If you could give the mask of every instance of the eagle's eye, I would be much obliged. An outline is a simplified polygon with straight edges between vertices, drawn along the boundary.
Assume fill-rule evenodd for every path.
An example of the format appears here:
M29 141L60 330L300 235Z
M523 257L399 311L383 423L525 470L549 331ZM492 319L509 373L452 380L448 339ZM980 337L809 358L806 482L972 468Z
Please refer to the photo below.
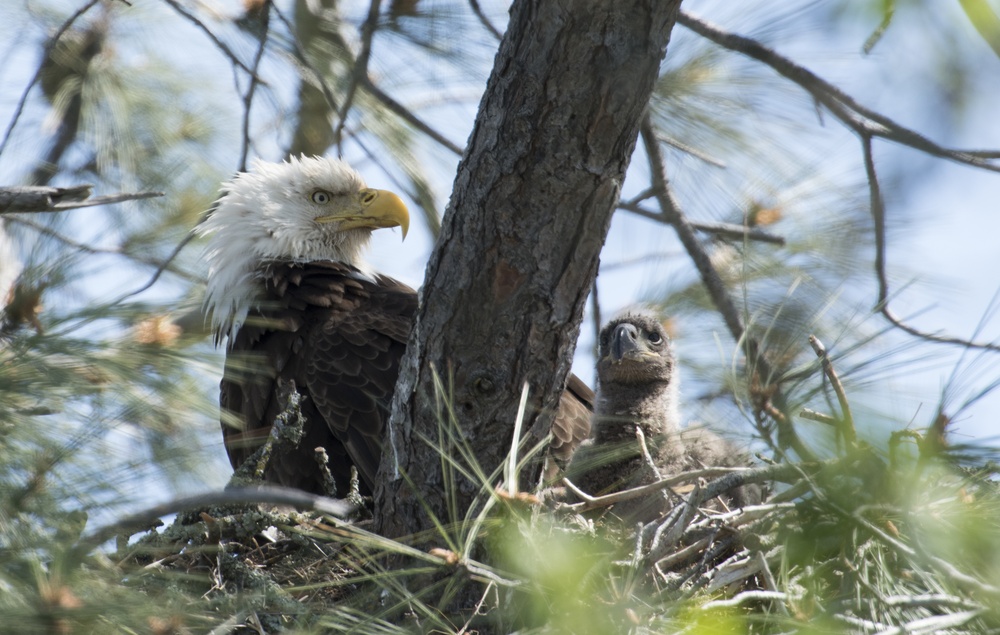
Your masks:
M654 344L658 344L662 341L662 337L656 332L651 332L648 337L649 341Z
M317 204L324 205L328 203L332 200L332 196L329 192L322 190L315 190L311 195L311 200Z

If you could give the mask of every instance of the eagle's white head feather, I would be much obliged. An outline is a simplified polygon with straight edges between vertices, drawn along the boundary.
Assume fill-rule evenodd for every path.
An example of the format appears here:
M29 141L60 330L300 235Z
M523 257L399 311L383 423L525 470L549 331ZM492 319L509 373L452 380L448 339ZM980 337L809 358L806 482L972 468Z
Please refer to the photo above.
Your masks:
M404 237L408 226L405 204L392 192L368 189L362 177L345 162L333 158L303 156L280 163L254 161L249 172L237 174L231 181L223 183L221 196L214 211L195 231L208 239L206 255L209 265L205 310L211 313L213 329L220 335L233 335L243 323L259 292L259 277L264 262L275 260L303 262L329 260L348 263L370 278L371 272L361 255L370 242L372 229L402 225Z

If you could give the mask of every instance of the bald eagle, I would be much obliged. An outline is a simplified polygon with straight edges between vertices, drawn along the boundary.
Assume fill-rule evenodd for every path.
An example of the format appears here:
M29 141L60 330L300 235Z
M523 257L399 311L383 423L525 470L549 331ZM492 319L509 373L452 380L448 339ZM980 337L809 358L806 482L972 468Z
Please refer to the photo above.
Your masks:
M211 314L217 343L228 336L226 369L221 385L224 443L234 469L244 462L266 439L281 408L278 386L292 380L303 399L302 411L306 418L304 437L297 446L269 459L265 480L315 493L328 494L313 449L325 447L331 473L341 496L346 490L352 464L359 471L361 493L372 493L381 453L382 431L388 415L402 357L418 304L416 291L401 282L373 271L362 259L373 230L400 226L405 238L409 220L406 206L394 192L367 188L361 176L343 161L319 157L300 157L281 163L255 162L250 170L225 183L215 210L198 228L198 233L208 237L207 256L209 267L206 308ZM563 463L588 434L592 392L574 376L562 400L549 452Z
M745 455L719 436L703 428L681 429L679 410L679 375L672 343L660 320L652 312L634 311L619 316L604 326L600 334L597 368L598 386L591 439L575 456L569 473L574 483L590 494L597 495L655 482L657 476L666 477L702 467L730 467L747 465ZM613 510L617 516L649 521L670 507L669 499L661 496L619 506ZM724 501L728 505L741 506L751 498L759 499L759 492L750 493L741 488ZM642 455L635 428L643 432L652 465Z

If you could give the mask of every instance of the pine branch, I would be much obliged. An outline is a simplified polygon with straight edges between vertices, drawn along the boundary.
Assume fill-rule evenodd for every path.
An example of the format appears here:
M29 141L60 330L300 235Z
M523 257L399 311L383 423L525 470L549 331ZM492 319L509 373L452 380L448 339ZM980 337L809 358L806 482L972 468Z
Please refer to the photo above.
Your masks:
M120 193L89 198L93 185L82 185L70 187L33 186L20 186L0 187L0 214L21 213L57 212L80 208L112 204L132 200L138 200L164 196L163 192Z

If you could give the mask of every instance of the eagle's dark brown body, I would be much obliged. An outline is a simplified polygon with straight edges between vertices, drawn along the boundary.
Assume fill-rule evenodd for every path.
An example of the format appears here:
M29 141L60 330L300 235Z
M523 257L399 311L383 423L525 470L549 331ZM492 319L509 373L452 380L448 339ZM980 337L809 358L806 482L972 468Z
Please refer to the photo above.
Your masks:
M299 446L271 459L265 478L274 483L323 494L319 467L314 457L316 447L323 446L329 455L329 466L341 496L346 492L351 464L358 468L363 493L371 493L380 456L380 439L418 299L413 289L387 276L364 277L350 265L329 261L303 263L274 262L264 265L261 276L262 302L253 309L229 346L226 374L221 385L221 407L233 414L241 426L223 425L225 444L235 469L264 442L281 407L278 397L278 380L293 381L304 400L302 410L307 419L304 438Z
M271 457L265 480L315 493L326 493L313 449L323 446L340 496L346 492L351 465L357 466L362 494L371 494L381 453L381 440L402 357L417 306L415 290L387 276L366 277L349 265L328 260L304 263L272 262L264 264L258 277L263 294L229 345L226 373L221 385L221 406L236 420L236 426L223 424L225 444L234 469L247 459L265 440L280 409L278 383L292 381L305 399L301 410L306 417L305 436L297 447ZM594 394L581 380L571 375L555 421L550 452L559 464L566 464L574 449L588 436Z

